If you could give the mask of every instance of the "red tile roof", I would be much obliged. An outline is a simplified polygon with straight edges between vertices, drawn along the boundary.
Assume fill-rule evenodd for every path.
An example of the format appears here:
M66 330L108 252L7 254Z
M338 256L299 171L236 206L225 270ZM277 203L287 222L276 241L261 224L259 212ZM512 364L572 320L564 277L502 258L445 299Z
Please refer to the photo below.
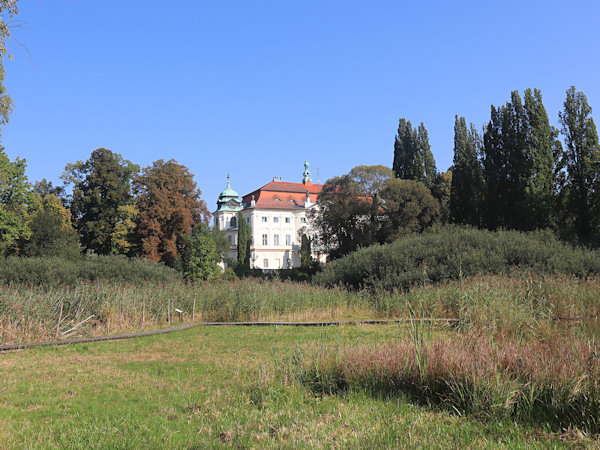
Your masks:
M272 181L266 185L242 197L242 201L246 207L250 205L253 195L255 200L257 208L278 209L295 209L304 207L307 191L309 192L311 202L316 202L318 194L324 185L309 183L292 183L288 182Z

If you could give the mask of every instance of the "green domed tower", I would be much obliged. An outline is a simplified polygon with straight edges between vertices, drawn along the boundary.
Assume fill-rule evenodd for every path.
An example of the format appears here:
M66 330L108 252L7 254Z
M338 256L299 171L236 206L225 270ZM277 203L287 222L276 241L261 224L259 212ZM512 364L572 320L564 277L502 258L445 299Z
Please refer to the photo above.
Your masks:
M215 214L221 211L239 212L243 209L242 203L239 199L238 193L230 187L230 178L228 174L227 179L227 186L225 190L219 194L217 202L217 209L215 212Z
M214 225L220 230L224 231L227 238L230 244L230 248L226 256L233 259L237 258L238 212L243 209L243 205L239 198L238 193L231 188L229 174L227 177L227 186L224 191L220 193L217 202L217 210L213 213L214 219Z

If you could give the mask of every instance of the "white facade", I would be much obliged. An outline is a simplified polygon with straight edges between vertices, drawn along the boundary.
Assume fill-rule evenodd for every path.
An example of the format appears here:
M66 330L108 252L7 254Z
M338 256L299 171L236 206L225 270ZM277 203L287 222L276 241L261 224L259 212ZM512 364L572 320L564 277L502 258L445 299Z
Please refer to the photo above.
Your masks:
M251 229L251 258L250 263L252 268L259 268L264 270L273 269L283 269L301 266L300 250L302 233L313 236L309 228L306 216L308 210L285 210L249 208L242 212ZM316 253L313 257L317 257Z
M265 270L289 269L301 266L301 235L306 234L316 245L315 232L308 222L307 213L318 206L315 202L322 186L311 184L308 171L308 163L305 163L304 183L285 183L276 180L245 196L242 203L237 198L237 193L230 188L228 179L227 189L219 196L218 209L214 213L214 225L224 231L230 243L230 248L227 257L233 260L237 259L238 227L237 219L239 211L250 227L251 233L250 258L250 267ZM313 245L313 258L325 263L326 255L317 253L318 247Z

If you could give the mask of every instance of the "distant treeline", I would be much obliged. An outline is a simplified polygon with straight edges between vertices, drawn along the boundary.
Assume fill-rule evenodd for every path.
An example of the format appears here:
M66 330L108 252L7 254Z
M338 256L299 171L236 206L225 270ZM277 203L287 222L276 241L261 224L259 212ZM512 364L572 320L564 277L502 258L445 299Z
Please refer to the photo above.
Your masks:
M539 90L525 90L523 102L517 91L512 92L510 101L499 107L492 106L490 120L480 132L463 117L455 117L454 160L448 171L439 173L429 144L427 131L423 123L414 129L410 121L400 119L394 146L393 166L357 166L349 174L327 180L319 198L320 207L313 212L311 219L317 232L302 239L317 252L326 252L334 259L373 244L391 242L401 237L447 223L462 224L491 230L504 229L519 230L552 229L564 239L576 244L597 245L600 234L600 150L596 128L585 95L571 86L559 116L561 131L551 126ZM139 256L180 269L190 278L209 279L221 276L217 264L224 256L229 245L222 234L209 228L210 214L189 169L173 160L159 160L143 169L110 150L99 148L86 160L67 164L62 175L64 186L56 186L44 179L31 185L25 174L25 159L10 161L2 148L0 155L0 255L77 257L82 254Z
M517 91L512 91L510 101L499 107L492 106L490 121L479 131L463 117L455 117L454 157L452 166L445 172L438 172L424 123L414 129L410 121L401 117L394 145L393 169L383 166L357 166L345 175L328 180L319 197L321 209L313 213L312 222L319 231L318 249L325 251L334 259L377 243L382 244L447 223L465 225L491 230L507 230L530 231L538 229L551 229L563 239L577 245L596 246L600 245L600 148L596 128L585 95L572 87L567 90L563 110L559 114L560 130L551 126L538 89L525 89L524 102Z

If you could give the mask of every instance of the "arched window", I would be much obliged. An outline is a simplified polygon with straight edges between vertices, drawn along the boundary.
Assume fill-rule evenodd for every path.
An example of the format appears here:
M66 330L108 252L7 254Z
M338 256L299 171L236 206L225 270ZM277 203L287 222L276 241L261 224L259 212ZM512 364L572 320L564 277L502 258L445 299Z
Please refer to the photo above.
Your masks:
M237 226L237 221L236 217L232 217L230 221L230 227L234 228L235 227Z

